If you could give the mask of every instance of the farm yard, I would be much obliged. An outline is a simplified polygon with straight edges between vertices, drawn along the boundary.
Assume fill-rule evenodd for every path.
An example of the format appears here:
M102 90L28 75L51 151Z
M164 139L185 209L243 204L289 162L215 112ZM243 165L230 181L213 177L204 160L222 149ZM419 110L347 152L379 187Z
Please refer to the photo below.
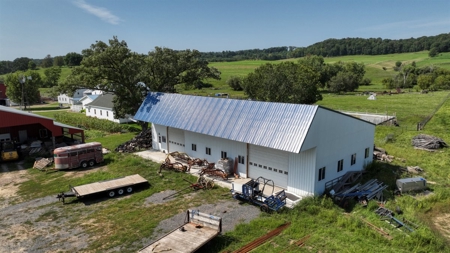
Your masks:
M450 143L450 102L448 90L423 94L413 90L402 94L378 95L376 100L368 100L366 96L359 93L343 95L323 94L324 99L316 104L336 110L376 113L386 113L397 117L398 127L381 125L376 127L374 144L386 150L393 158L391 162L378 161L368 165L361 182L376 178L388 185L383 204L371 199L366 207L352 202L343 208L326 196L309 197L304 199L292 209L284 209L278 213L263 213L257 207L232 199L228 188L217 186L210 190L197 190L188 189L169 199L164 198L188 186L185 180L196 181L196 177L188 174L165 171L158 175L160 164L131 154L112 152L105 155L105 162L95 168L44 172L32 168L33 162L30 158L18 163L2 164L0 175L0 226L4 228L0 234L0 252L135 252L183 223L185 210L195 209L223 218L223 232L197 252L232 252L286 223L291 223L282 233L256 248L254 252L447 252L450 245L450 192L449 188L450 150L446 148L430 152L414 149L410 141L420 133L436 136ZM135 174L139 174L150 182L149 188L122 197L81 200L68 198L65 205L57 200L56 194L68 190L69 185L75 186ZM396 178L423 176L428 184L430 195L414 194L394 195ZM98 141L111 151L137 134L130 133L91 135L89 142ZM399 208L403 211L394 217L414 223L413 232L398 228L384 220L375 212L381 206L393 211ZM245 62L243 66L233 63L222 63L229 66L229 76L253 70L253 63ZM232 92L227 88L218 84L214 90L201 90L204 96L211 92ZM424 170L417 175L403 170L408 166L418 166ZM434 115L421 131L417 131L417 124L430 116ZM363 88L378 91L384 90L378 85ZM383 66L378 59L369 64ZM40 115L53 115L50 110ZM393 64L399 55L390 58ZM419 60L420 56L414 56L411 60Z

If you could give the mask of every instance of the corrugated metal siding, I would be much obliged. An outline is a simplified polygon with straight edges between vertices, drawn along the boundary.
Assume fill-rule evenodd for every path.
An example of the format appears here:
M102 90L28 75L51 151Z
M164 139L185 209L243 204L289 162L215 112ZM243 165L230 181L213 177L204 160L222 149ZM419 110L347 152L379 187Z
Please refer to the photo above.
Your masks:
M189 156L202 159L206 159L210 162L217 163L221 157L221 151L227 152L227 157L228 157L234 160L239 156L245 156L245 164L238 164L238 174L242 177L247 177L246 171L247 157L247 148L245 143L236 142L221 138L199 134L197 133L187 131L184 133L185 139L185 151ZM206 155L206 147L209 147L211 150L211 155ZM192 144L196 144L196 151L192 150Z
M144 121L194 132L232 140L290 152L298 153L301 147L318 107L314 105L309 105L278 103L228 99L163 93L150 93L144 101L135 116L136 120Z
M316 147L308 150L303 151L299 154L289 154L289 164L288 191L302 196L306 196L313 195L315 190L315 185L317 181L316 174Z

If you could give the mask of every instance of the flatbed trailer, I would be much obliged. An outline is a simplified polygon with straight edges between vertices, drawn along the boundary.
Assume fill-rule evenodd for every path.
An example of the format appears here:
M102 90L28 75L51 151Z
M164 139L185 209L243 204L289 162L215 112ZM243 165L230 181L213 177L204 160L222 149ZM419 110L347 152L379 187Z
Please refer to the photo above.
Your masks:
M70 191L61 193L57 195L57 198L64 200L67 197L73 197L82 198L90 196L97 195L104 193L109 197L113 197L117 195L122 195L126 193L130 194L137 188L148 184L147 180L141 176L137 174L132 175L114 179L96 182L88 184L78 186L70 187Z
M197 210L188 210L186 213L185 223L152 243L139 250L138 253L152 253L156 252L173 253L192 253L221 233L222 229L222 218L204 213L202 213Z

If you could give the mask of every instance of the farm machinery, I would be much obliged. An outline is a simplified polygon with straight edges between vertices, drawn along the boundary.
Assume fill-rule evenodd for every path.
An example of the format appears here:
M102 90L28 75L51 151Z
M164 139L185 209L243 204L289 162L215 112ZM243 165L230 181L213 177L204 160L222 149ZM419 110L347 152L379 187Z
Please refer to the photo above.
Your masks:
M284 190L279 191L274 194L274 189L275 189L273 180L267 179L259 176L256 180L250 179L238 179L233 182L231 191L233 198L253 204L259 206L261 210L265 212L278 211L284 206L286 205L286 200L287 196Z

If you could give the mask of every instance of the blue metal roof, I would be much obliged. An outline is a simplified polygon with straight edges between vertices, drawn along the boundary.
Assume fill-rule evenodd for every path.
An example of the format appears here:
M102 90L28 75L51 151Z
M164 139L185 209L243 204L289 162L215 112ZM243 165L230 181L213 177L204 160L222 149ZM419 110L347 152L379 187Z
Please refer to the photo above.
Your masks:
M296 153L300 152L301 147L319 106L315 105L292 104L229 99L209 97L153 92L148 95L133 118L138 120L208 135L266 147Z

